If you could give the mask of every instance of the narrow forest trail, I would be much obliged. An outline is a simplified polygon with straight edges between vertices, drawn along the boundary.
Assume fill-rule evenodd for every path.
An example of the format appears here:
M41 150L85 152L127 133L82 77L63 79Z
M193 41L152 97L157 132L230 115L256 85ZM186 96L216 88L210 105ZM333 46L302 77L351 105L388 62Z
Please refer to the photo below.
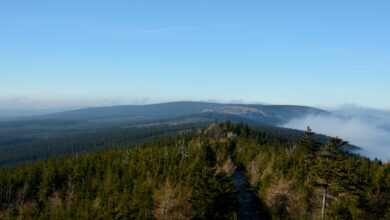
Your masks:
M234 187L238 190L239 195L240 203L241 206L237 214L237 218L240 220L249 220L268 219L260 213L259 214L260 205L258 202L256 195L252 192L246 190L248 183L248 181L243 172L239 170L237 170L233 173Z
M237 213L237 220L263 220L270 219L267 214L261 212L262 208L263 208L254 192L247 190L249 184L247 178L242 170L236 168L232 176L233 180L233 184L237 191L238 191L238 195L240 204L240 208ZM235 164L234 153L236 146L231 148L230 155L232 159L233 164Z

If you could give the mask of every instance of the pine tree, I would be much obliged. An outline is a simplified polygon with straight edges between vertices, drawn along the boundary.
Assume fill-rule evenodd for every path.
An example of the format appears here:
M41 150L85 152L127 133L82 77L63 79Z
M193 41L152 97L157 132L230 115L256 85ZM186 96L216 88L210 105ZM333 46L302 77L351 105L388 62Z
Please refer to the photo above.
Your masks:
M315 135L314 131L313 133L311 129L308 125L307 130L306 132L305 130L304 136L298 141L297 146L298 150L303 154L304 158L305 169L308 169L311 163L311 161L314 157L315 156L315 152L318 151L321 145L318 141L320 139L313 136Z
M339 174L340 176L339 170L340 162L342 162L343 158L342 152L342 148L348 145L348 142L346 142L341 139L336 137L337 138L329 138L328 143L321 151L319 155L319 162L313 170L318 178L317 177L316 185L323 188L322 207L321 218L325 220L326 213L327 191L331 183L336 183L340 179Z
M321 143L317 141L320 139L318 137L314 137L315 133L311 131L313 130L308 126L306 131L305 131L304 135L298 142L296 147L298 156L303 163L303 165L299 170L301 178L300 180L303 181L305 180L305 177L309 171L314 159L316 152L320 149Z
M154 216L159 220L176 220L191 219L192 215L190 208L184 200L178 196L178 192L177 188L173 187L171 183L167 179L164 185L163 183L159 190L154 191L153 199L155 204L155 208L153 211Z
M226 173L222 172L216 174L214 168L203 167L199 170L193 182L193 188L191 196L189 201L194 209L195 219L226 219L231 217L233 211L237 211L238 207L238 201L236 195L236 191L233 186L231 179L226 176Z

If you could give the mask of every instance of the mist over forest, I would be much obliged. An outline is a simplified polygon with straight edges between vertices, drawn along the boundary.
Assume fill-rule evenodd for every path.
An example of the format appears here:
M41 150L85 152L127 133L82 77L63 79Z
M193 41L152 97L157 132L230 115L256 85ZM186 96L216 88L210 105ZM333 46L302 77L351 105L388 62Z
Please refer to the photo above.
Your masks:
M13 219L219 220L390 220L390 27L390 1L197 1L88 1L70 0L62 1L21 0L0 2L0 219Z
M361 154L370 157L371 159L378 158L385 162L390 160L390 111L366 108L355 105L344 105L337 109L331 111L333 115L309 115L303 118L295 118L283 125L283 127L298 129L302 130L309 126L316 132L326 135L333 136L337 136L353 144L362 148L362 150L358 151Z

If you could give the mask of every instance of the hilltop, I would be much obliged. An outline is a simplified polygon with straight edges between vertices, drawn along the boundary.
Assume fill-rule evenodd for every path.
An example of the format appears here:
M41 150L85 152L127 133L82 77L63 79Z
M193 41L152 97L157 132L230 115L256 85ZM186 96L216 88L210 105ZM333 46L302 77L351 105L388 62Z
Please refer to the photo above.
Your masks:
M167 103L144 105L131 105L100 107L96 107L35 116L3 119L0 123L0 135L29 135L34 136L43 134L48 135L56 135L64 133L73 133L81 131L101 129L107 129L136 126L150 126L155 125L192 123L205 122L224 121L228 119L234 122L242 121L247 123L277 126L285 123L294 118L300 118L309 115L329 115L330 113L320 109L304 106L276 105L226 104L199 102L171 102Z

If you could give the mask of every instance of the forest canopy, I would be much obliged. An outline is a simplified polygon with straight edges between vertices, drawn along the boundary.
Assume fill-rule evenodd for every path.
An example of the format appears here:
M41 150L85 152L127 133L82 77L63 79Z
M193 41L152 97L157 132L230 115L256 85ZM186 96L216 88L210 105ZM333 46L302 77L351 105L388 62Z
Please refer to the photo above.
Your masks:
M309 128L298 141L290 136L251 128L247 124L215 123L206 129L196 129L172 136L160 138L146 143L75 156L28 163L7 169L2 168L0 172L0 218L49 219L234 219L240 211L240 197L234 185L234 172L243 172L248 179L248 190L256 195L258 202L257 213L265 218L280 219L377 219L388 219L390 215L390 165L351 154L343 150L347 143L338 138L329 138L328 143L321 143Z

